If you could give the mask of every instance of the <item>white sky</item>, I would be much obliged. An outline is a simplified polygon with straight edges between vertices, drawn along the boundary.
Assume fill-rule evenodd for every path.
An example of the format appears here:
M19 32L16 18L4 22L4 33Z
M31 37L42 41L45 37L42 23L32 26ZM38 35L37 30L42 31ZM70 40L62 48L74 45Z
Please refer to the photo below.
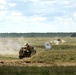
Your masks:
M15 32L19 33L18 32L22 33L33 32L76 32L76 0L0 0L0 33L7 32Z

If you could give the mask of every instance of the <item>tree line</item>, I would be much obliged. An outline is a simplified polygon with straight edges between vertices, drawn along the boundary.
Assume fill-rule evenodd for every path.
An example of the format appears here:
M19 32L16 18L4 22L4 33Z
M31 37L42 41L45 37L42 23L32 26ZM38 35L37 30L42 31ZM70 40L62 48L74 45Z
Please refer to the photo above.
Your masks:
M76 33L0 33L0 37L59 37L57 36L62 37L68 37L66 36L71 37L76 37Z

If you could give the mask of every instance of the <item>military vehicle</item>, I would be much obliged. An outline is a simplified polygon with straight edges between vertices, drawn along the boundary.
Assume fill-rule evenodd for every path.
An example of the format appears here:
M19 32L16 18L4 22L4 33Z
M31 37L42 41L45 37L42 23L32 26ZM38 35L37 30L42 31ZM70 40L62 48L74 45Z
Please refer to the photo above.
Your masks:
M29 46L29 48L25 46L26 47L21 47L21 48L19 52L19 58L21 59L25 57L31 57L32 55L36 54L36 50L33 48L35 47Z

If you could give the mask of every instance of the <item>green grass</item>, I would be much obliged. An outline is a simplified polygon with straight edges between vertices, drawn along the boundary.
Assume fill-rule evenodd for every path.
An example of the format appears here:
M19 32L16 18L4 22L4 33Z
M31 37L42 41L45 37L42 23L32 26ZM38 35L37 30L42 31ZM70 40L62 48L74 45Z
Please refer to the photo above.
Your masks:
M0 74L3 75L76 75L76 66L65 66L67 67L61 66L54 66L44 67L46 66L41 67L31 66L30 67L28 66L24 67L26 66L22 67L24 66L19 67L21 66L0 66Z
M56 62L76 62L76 45L72 45L66 44L68 45L64 44L63 45L59 44L61 45L52 45L52 49L48 50L45 50L44 46L36 46L42 49L44 49L42 52L36 55L31 58L31 61L36 62L43 62L47 63Z
M76 45L67 45L63 44L65 45L54 45L52 46L52 50L76 50Z
M33 56L31 59L31 61L35 62L33 61L38 62L50 63L53 62L76 62L76 51L72 50L68 51L70 50L61 50L63 51L59 50L58 51L56 50L52 51L45 51L41 53L36 56Z

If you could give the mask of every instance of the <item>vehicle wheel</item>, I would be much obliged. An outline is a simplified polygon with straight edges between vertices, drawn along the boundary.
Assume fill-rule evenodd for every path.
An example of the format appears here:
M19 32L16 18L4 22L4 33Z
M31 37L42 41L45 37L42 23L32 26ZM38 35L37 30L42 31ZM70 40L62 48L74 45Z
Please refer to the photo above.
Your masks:
M18 57L21 59L24 57L20 56Z

